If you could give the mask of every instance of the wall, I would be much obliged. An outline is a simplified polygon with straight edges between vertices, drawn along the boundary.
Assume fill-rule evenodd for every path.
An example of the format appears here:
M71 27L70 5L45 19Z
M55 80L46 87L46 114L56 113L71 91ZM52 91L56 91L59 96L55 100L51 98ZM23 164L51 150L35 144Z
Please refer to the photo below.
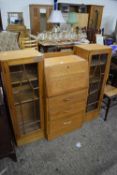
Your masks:
M29 9L29 4L52 4L53 2L53 0L8 0L0 0L0 7L2 15L3 25L4 29L6 28L7 24L7 12L16 12L21 11L23 12L24 20L25 25L29 28L30 28L30 24ZM82 3L87 4L93 4L104 5L104 9L102 21L102 27L106 28L105 29L105 33L108 34L113 32L114 30L117 17L117 0L58 0L58 2L73 3L78 4Z

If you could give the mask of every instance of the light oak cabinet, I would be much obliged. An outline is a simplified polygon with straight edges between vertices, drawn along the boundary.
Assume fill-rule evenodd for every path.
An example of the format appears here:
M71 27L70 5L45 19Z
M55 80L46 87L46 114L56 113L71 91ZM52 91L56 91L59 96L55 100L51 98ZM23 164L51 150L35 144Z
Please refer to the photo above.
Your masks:
M50 5L44 5L34 4L30 4L29 8L30 12L30 19L31 33L36 35L41 32L43 32L47 30L50 30L52 28L51 24L47 23L47 21L50 15L52 8L52 6Z
M2 76L6 93L7 95L8 103L11 117L17 145L21 145L38 139L44 137L44 129L43 102L43 59L42 54L41 54L37 51L33 49L28 49L24 50L15 51L7 52L3 52L0 54L2 71Z
M88 65L87 61L75 55L66 55L68 56L63 56L45 59L44 61L45 71L46 93L46 135L49 140L54 138L65 133L81 127L83 123L85 113L87 96L88 92Z
M102 99L103 99L104 87L106 83L110 66L111 56L111 49L110 47L96 44L90 44L88 45L83 45L75 46L74 50L75 54L84 58L89 61L89 86L87 103L86 110L87 113L85 117L85 120L90 120L98 116L100 110Z

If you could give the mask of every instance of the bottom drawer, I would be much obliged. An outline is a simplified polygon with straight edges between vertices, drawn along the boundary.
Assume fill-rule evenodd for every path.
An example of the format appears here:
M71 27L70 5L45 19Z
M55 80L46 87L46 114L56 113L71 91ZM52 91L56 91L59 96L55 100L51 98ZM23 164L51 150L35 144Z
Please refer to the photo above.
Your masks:
M64 118L58 120L52 121L48 123L48 131L47 135L49 141L50 140L56 137L64 134L68 132L81 127L83 123L84 117L85 114L76 114L76 115Z

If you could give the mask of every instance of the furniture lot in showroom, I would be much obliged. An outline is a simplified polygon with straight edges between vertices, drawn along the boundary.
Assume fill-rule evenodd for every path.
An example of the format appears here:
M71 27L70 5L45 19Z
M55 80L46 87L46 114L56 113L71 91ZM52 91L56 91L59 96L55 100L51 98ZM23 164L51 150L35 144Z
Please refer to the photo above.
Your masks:
M45 131L48 139L52 139L67 132L78 128L82 126L83 122L88 121L98 116L102 99L104 92L104 88L108 75L110 63L111 48L110 47L94 44L84 45L75 46L74 51L65 53L61 52L57 52L47 53L44 54L45 62L45 67L43 67L43 62L42 55L38 52L31 49L9 52L11 53L1 53L0 58L2 58L2 70L3 74L4 86L6 90L9 106L11 116L15 134L18 145L24 144L44 137ZM43 113L44 113L43 108L43 91L45 88L43 85L44 76L43 75L43 68L45 69L46 90L46 102L45 106L46 110L46 122ZM86 97L89 90L88 98ZM81 59L76 55L80 55ZM38 59L41 61L38 63Z

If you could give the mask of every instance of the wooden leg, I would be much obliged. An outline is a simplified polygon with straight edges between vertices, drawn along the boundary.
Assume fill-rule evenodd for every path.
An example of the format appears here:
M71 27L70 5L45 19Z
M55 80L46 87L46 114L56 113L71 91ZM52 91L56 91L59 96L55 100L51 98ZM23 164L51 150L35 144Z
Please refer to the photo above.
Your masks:
M107 116L109 111L111 100L109 97L108 100L106 111L104 121L108 120L107 119Z

